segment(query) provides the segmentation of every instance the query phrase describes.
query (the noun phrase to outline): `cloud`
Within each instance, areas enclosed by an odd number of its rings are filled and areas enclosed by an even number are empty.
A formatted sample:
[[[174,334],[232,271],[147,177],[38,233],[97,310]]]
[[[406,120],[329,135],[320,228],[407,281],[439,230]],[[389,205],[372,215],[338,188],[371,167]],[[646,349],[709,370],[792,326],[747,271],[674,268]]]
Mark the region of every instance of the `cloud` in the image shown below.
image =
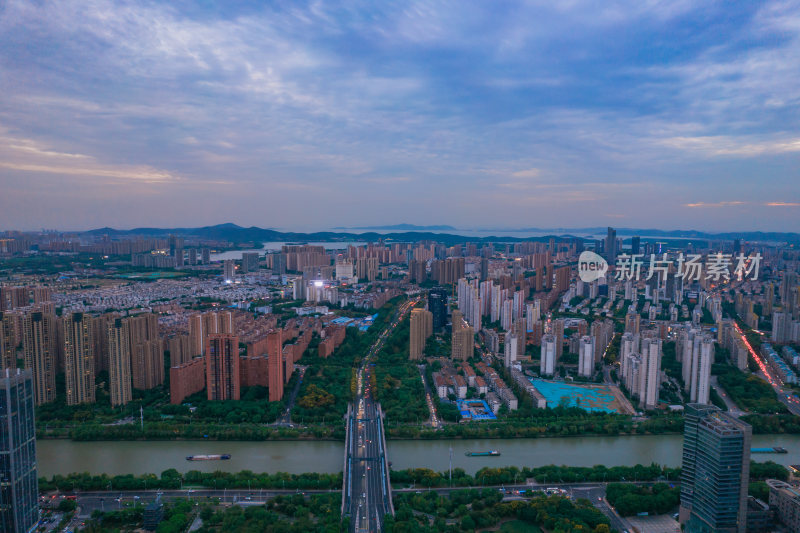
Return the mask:
[[[580,204],[587,220],[624,212],[630,224],[649,224],[661,203],[666,226],[671,208],[693,205],[697,228],[728,224],[722,209],[700,209],[738,205],[715,201],[721,192],[764,208],[770,198],[792,198],[797,185],[792,161],[800,150],[800,101],[795,88],[800,85],[800,17],[795,3],[776,1],[739,4],[613,0],[600,5],[581,0],[549,5],[514,2],[497,6],[421,0],[399,4],[356,1],[342,9],[314,1],[227,5],[223,13],[209,4],[100,0],[43,3],[7,0],[0,18],[0,121],[9,133],[0,150],[0,164],[5,172],[62,176],[63,180],[152,184],[169,204],[193,206],[174,213],[176,226],[201,213],[218,213],[218,204],[269,198],[270,214],[287,226],[349,215],[335,224],[361,224],[365,206],[381,205],[374,216],[425,216],[420,198],[455,197],[436,210],[455,225],[474,221],[467,204],[506,224],[537,216],[542,224],[573,215],[563,208]],[[792,210],[772,209],[760,224],[785,227]],[[236,211],[244,223],[263,223],[260,205]],[[141,217],[151,206],[145,203],[112,212],[122,218]],[[391,186],[404,193],[387,206],[384,193]],[[48,206],[53,215],[71,216],[54,200]]]
[[[181,181],[181,177],[171,172],[146,165],[124,165],[104,163],[89,155],[57,151],[45,147],[40,143],[31,139],[0,136],[0,168],[24,172],[56,174],[86,178],[111,178],[117,180],[126,180],[139,181],[151,184]]]
[[[517,171],[512,173],[511,176],[515,178],[525,179],[536,178],[541,175],[541,170],[537,168],[532,168],[524,170]]]
[[[800,207],[800,202],[770,202],[764,205],[771,207]]]
[[[746,202],[740,201],[722,201],[720,202],[701,202],[689,203],[685,204],[685,207],[696,208],[707,208],[730,207],[734,207],[744,205],[746,204]]]
[[[766,155],[772,155],[796,152],[800,152],[800,138],[791,138],[769,141],[759,141],[749,142],[745,139],[739,139],[726,136],[707,136],[705,137],[673,137],[661,141],[664,145],[683,150],[697,151],[712,156],[733,156],[752,157]]]

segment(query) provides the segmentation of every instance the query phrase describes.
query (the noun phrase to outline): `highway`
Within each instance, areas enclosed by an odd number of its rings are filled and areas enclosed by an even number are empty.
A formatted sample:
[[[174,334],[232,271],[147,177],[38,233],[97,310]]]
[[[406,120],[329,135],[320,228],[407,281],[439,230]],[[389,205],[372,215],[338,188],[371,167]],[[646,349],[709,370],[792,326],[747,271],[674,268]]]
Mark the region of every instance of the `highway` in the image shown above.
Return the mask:
[[[739,325],[734,322],[734,327],[743,340],[751,355],[758,365],[759,369],[758,375],[764,379],[772,386],[776,393],[779,401],[785,405],[792,414],[796,415],[800,415],[800,402],[794,394],[791,389],[785,390],[780,379],[775,373],[756,351],[752,347]]]
[[[389,476],[383,431],[382,415],[379,404],[375,401],[371,391],[372,361],[394,329],[416,303],[419,299],[411,299],[400,307],[387,328],[382,332],[368,351],[358,371],[356,397],[348,412],[346,447],[344,470],[343,512],[350,517],[350,530],[354,532],[373,532],[382,530],[384,517],[387,513],[393,514]]]

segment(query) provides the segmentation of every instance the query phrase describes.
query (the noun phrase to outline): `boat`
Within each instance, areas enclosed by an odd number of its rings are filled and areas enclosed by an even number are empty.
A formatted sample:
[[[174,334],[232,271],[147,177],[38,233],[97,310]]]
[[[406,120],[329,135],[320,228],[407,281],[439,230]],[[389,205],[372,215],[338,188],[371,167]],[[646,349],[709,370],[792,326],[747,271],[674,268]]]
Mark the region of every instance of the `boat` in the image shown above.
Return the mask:
[[[496,456],[500,456],[500,452],[495,450],[489,450],[491,451],[479,452],[471,452],[469,451],[464,454],[467,456],[475,457]]]
[[[765,447],[761,448],[751,448],[751,453],[772,453],[785,454],[789,452],[786,449],[782,447]]]
[[[195,461],[218,460],[229,460],[232,456],[229,454],[223,454],[219,455],[191,455],[186,457],[186,460],[191,461]]]

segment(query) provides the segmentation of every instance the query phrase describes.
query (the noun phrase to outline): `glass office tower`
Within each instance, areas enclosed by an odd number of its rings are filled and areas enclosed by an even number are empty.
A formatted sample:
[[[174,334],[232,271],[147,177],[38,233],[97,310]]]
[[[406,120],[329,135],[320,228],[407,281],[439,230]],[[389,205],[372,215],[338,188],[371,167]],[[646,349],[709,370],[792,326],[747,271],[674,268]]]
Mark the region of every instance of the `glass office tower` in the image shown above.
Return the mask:
[[[37,470],[34,418],[34,396],[32,374],[30,370],[6,369],[0,376],[0,456],[0,533],[21,533],[35,530],[39,519]]]
[[[744,533],[746,526],[747,496],[752,430],[751,426],[711,406],[699,404],[688,404],[685,409],[684,445],[681,478],[681,522],[685,524],[685,533]]]

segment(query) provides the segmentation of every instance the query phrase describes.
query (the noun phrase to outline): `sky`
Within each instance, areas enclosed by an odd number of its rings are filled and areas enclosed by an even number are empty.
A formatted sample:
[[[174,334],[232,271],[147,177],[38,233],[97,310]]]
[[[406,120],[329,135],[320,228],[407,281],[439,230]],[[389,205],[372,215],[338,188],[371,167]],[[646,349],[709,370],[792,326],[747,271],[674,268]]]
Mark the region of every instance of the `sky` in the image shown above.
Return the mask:
[[[800,231],[800,3],[789,1],[738,2],[630,0],[541,2],[489,1],[239,2],[231,0],[148,2],[6,0],[0,3],[0,229],[68,229],[197,226],[227,222],[301,231],[351,225],[447,224],[462,228],[561,227],[606,226],[717,231]]]

